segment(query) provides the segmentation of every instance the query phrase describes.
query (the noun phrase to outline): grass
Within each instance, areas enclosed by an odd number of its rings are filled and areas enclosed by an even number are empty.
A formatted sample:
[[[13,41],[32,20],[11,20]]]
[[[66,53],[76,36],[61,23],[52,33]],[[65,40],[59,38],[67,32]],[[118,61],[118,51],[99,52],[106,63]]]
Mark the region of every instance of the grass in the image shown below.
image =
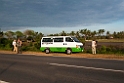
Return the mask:
[[[99,39],[96,41],[103,42],[124,42],[124,39]]]

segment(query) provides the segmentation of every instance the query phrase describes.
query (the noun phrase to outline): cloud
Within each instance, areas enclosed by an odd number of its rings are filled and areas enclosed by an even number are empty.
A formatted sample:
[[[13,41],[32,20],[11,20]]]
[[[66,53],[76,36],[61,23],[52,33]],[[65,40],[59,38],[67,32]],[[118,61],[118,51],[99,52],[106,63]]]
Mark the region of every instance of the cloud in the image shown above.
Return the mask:
[[[21,1],[15,0],[2,0],[2,2],[0,2],[0,27],[65,27],[84,26],[89,26],[99,24],[105,24],[114,22],[119,20],[123,20],[124,18],[124,14],[123,16],[124,10],[123,5],[124,7],[124,1],[122,0],[82,0],[19,0]]]

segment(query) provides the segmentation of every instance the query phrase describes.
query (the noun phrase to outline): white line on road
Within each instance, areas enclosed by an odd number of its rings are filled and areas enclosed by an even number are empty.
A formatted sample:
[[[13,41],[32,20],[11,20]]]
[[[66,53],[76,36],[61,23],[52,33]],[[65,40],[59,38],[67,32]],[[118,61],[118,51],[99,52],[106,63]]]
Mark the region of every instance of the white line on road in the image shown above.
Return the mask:
[[[101,68],[91,67],[83,66],[71,65],[65,64],[53,63],[49,63],[50,65],[57,66],[69,67],[78,68],[86,69],[99,70],[105,71],[118,72],[124,73],[124,70],[119,70],[111,69]]]
[[[0,83],[10,83],[8,82],[7,82],[0,80]]]

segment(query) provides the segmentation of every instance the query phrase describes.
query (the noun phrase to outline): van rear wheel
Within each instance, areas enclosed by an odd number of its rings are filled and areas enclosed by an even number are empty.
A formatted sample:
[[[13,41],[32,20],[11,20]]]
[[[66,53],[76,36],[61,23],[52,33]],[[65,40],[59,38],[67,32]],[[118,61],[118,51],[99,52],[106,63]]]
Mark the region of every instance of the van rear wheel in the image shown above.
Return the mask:
[[[68,54],[68,55],[72,53],[71,49],[67,49],[66,53]]]
[[[47,48],[45,51],[46,54],[49,54],[50,52],[49,48],[48,50]]]

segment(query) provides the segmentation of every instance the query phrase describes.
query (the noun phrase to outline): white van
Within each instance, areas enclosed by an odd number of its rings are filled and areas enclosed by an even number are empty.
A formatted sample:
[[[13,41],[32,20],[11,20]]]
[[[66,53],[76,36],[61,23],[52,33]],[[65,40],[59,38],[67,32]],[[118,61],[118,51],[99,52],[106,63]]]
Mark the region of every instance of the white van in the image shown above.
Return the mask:
[[[67,54],[71,54],[73,52],[83,52],[83,45],[76,37],[70,36],[51,36],[47,37],[42,37],[41,41],[41,45],[40,49],[41,51],[45,51],[46,53],[47,54],[51,52],[66,52]]]

